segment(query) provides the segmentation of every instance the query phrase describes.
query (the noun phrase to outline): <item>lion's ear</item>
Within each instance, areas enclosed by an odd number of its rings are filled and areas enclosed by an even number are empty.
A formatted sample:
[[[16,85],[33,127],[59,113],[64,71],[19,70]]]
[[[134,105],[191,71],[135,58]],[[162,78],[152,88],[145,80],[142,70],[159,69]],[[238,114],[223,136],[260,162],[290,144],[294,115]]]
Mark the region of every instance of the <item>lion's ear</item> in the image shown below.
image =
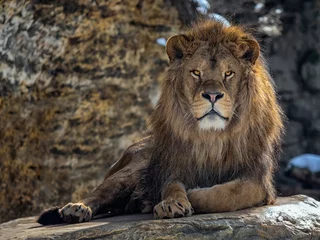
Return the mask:
[[[182,59],[186,53],[186,49],[187,49],[190,43],[187,36],[185,35],[174,35],[167,40],[166,47],[166,51],[168,56],[170,60],[170,62],[172,62],[176,59]]]
[[[245,60],[250,61],[254,65],[259,56],[260,52],[260,47],[257,41],[249,39],[246,40],[240,42],[242,43],[238,44],[238,49],[239,57]]]

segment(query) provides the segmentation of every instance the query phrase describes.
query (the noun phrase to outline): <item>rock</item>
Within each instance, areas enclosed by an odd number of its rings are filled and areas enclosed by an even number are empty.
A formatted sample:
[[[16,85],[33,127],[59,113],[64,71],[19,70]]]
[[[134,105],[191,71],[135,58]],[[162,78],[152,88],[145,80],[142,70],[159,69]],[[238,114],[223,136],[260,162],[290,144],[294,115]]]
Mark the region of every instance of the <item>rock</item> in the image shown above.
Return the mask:
[[[320,61],[319,61],[315,63],[306,62],[308,63],[303,64],[301,72],[303,81],[307,85],[308,89],[312,92],[320,91],[320,80],[319,82],[320,76]]]
[[[291,159],[286,169],[285,170],[285,175],[298,181],[302,183],[304,187],[308,188],[309,189],[319,189],[320,187],[320,181],[319,177],[320,173],[320,157],[319,155],[311,154],[302,154],[302,155],[295,157]]]
[[[289,100],[292,100],[294,94],[298,92],[299,92],[299,85],[297,81],[295,81],[294,77],[294,73],[287,71],[286,70],[283,66],[283,55],[288,55],[290,50],[286,46],[285,48],[286,43],[284,42],[280,42],[282,43],[271,43],[269,44],[275,45],[279,45],[281,44],[280,50],[274,55],[269,57],[270,65],[271,63],[271,71],[275,74],[276,78],[275,78],[277,90],[281,95],[282,96],[283,94],[285,98],[289,98]],[[296,67],[295,59],[291,58],[287,60],[286,61],[286,67],[293,69]],[[288,95],[289,93],[291,97],[286,96]]]
[[[307,150],[307,152],[309,152],[320,155],[320,141],[319,137],[315,137],[314,139],[313,137],[313,141],[309,143]],[[319,178],[320,180],[320,176],[318,176]]]
[[[311,133],[313,135],[311,136],[320,137],[320,119],[318,119],[312,123]]]
[[[316,113],[313,108],[314,107],[310,104],[310,97],[308,96],[304,97],[300,95],[292,104],[290,108],[289,107],[289,112],[287,113],[290,118],[296,121],[299,121],[303,123],[303,125],[310,125],[311,122],[314,118]]]
[[[143,135],[146,128],[146,121],[152,110],[156,94],[151,95],[150,92],[157,89],[168,60],[164,48],[156,43],[157,38],[167,38],[179,30],[181,23],[177,9],[169,2],[160,0],[155,2],[135,0],[119,2],[114,0],[102,1],[52,1],[32,0],[12,1],[0,1],[0,166],[0,222],[23,216],[29,216],[51,205],[61,205],[70,201],[77,201],[99,184],[102,180],[108,167],[116,161],[127,147]],[[185,13],[182,4],[178,8]],[[188,22],[187,14],[182,19]]]
[[[280,20],[282,9],[276,9],[272,11],[271,11],[266,15],[262,17],[260,17],[258,21],[259,25],[259,28],[258,28],[260,32],[268,36],[273,37],[281,36],[282,28],[282,23]]]
[[[286,166],[290,159],[294,157],[302,154],[305,153],[305,149],[304,145],[306,145],[305,142],[300,142],[302,143],[297,143],[292,145],[284,146],[283,147],[283,153],[284,151],[282,158],[281,164],[284,166]]]
[[[0,0],[0,187],[0,222],[19,217],[30,216],[52,205],[61,205],[83,197],[101,182],[106,170],[121,154],[126,147],[141,136],[146,129],[147,119],[159,95],[159,86],[167,61],[164,47],[156,43],[158,39],[166,39],[196,20],[198,4],[194,1],[176,0],[159,0],[155,1],[137,0],[58,1],[38,0]],[[303,1],[299,0],[289,1],[208,0],[210,7],[208,14],[218,14],[233,22],[247,25],[255,30],[276,84],[282,103],[290,119],[297,122],[298,130],[288,129],[295,142],[284,148],[283,162],[308,150],[318,154],[320,150],[320,139],[313,135],[314,121],[320,119],[319,71],[319,0]],[[264,29],[280,29],[281,36],[268,37]],[[301,131],[298,124],[303,125],[302,144],[298,141]],[[309,95],[314,99],[309,101]]]
[[[193,217],[164,220],[152,220],[152,215],[144,215],[138,214],[96,219],[91,222],[72,225],[61,225],[53,227],[43,227],[34,222],[34,217],[14,220],[0,225],[0,239],[65,239],[148,239],[221,239],[225,240],[230,239],[320,239],[320,203],[309,197],[302,195],[295,196],[286,198],[278,198],[274,206],[267,206],[226,213],[194,215]]]
[[[299,143],[301,144],[301,140],[303,135],[303,126],[301,123],[294,121],[289,121],[285,128],[286,130],[284,138],[284,141],[285,145],[291,145]]]

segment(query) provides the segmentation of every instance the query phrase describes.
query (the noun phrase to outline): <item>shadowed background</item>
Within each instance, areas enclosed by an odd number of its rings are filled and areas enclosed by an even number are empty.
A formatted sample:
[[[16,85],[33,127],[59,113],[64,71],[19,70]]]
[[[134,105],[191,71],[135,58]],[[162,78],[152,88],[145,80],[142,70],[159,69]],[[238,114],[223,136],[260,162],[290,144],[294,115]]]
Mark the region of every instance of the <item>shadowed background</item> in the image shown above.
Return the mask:
[[[255,0],[208,1],[160,0],[54,0],[0,0],[0,211],[0,222],[24,216],[35,215],[45,208],[54,205],[61,205],[82,198],[101,182],[108,167],[118,159],[124,149],[144,134],[147,120],[157,100],[162,74],[168,63],[162,40],[181,31],[201,15],[220,14],[235,23],[245,24],[254,28],[275,80],[281,104],[288,117],[283,147],[283,153],[277,178],[277,187],[280,195],[303,193],[320,199],[319,177],[308,175],[304,182],[283,175],[286,165],[292,157],[305,153],[320,153],[320,0]]]

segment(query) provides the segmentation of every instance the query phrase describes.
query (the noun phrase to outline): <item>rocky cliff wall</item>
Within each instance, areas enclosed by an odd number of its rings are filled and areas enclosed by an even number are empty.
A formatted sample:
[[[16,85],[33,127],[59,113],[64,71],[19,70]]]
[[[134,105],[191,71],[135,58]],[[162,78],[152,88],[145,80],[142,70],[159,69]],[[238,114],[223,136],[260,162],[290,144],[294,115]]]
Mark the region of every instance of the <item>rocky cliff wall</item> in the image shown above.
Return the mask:
[[[157,98],[157,88],[167,61],[163,46],[157,44],[156,39],[160,37],[168,37],[181,26],[178,14],[172,5],[163,1],[134,1],[48,1],[1,1],[0,20],[0,139],[1,177],[0,200],[1,204],[0,221],[3,221],[37,212],[48,205],[60,204],[83,197],[102,181],[105,171],[133,141],[141,137],[146,129],[146,121]]]

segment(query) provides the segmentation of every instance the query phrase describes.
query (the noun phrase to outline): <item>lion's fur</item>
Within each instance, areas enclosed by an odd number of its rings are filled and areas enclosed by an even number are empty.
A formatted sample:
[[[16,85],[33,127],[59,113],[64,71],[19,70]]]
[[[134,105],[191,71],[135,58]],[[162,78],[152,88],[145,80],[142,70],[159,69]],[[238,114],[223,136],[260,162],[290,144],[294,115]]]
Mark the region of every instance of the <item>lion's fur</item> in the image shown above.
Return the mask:
[[[183,60],[172,62],[167,72],[166,79],[162,86],[162,93],[158,104],[151,117],[150,122],[155,141],[155,148],[152,155],[151,164],[147,171],[147,184],[155,201],[159,201],[162,186],[166,183],[169,177],[173,175],[180,179],[186,186],[186,188],[207,187],[232,180],[239,177],[244,178],[250,177],[262,182],[267,193],[267,201],[272,201],[275,196],[275,192],[272,181],[273,173],[276,163],[283,126],[282,121],[282,112],[277,102],[274,86],[263,58],[261,54],[254,65],[241,63],[248,74],[241,82],[240,90],[237,97],[237,108],[234,117],[228,127],[223,131],[199,131],[184,96],[182,84],[181,67]],[[245,39],[253,39],[253,37],[242,28],[237,26],[227,28],[218,22],[208,21],[193,27],[184,34],[193,43],[187,48],[188,54],[192,54],[198,46],[200,41],[208,42],[213,45],[222,44],[232,51],[237,56],[235,44],[240,44]]]
[[[192,207],[198,212],[213,212],[230,211],[274,202],[276,193],[273,184],[273,174],[279,155],[283,127],[282,120],[282,112],[277,101],[274,85],[257,43],[253,36],[240,26],[225,27],[220,22],[206,21],[198,24],[182,35],[174,36],[168,40],[166,49],[170,62],[162,88],[160,99],[150,119],[150,137],[143,139],[128,148],[118,162],[110,168],[104,181],[89,197],[75,204],[69,204],[58,211],[61,216],[60,222],[79,222],[86,218],[78,210],[80,205],[91,212],[93,216],[106,209],[114,212],[132,209],[135,211],[139,210],[137,203],[144,205],[142,212],[154,211],[156,218],[162,218],[191,215]],[[197,60],[205,67],[202,75],[207,79],[191,79],[189,70]],[[207,123],[211,125],[206,129],[200,127],[199,120],[206,118],[208,103],[215,112]],[[53,224],[54,213],[48,209],[41,216],[39,222],[43,224]],[[210,90],[211,95],[224,90],[219,101],[213,102],[203,95]],[[234,71],[233,79],[226,81],[225,72],[231,65]],[[226,119],[225,124],[219,128],[215,128],[216,119]],[[223,81],[217,79],[223,73]]]

